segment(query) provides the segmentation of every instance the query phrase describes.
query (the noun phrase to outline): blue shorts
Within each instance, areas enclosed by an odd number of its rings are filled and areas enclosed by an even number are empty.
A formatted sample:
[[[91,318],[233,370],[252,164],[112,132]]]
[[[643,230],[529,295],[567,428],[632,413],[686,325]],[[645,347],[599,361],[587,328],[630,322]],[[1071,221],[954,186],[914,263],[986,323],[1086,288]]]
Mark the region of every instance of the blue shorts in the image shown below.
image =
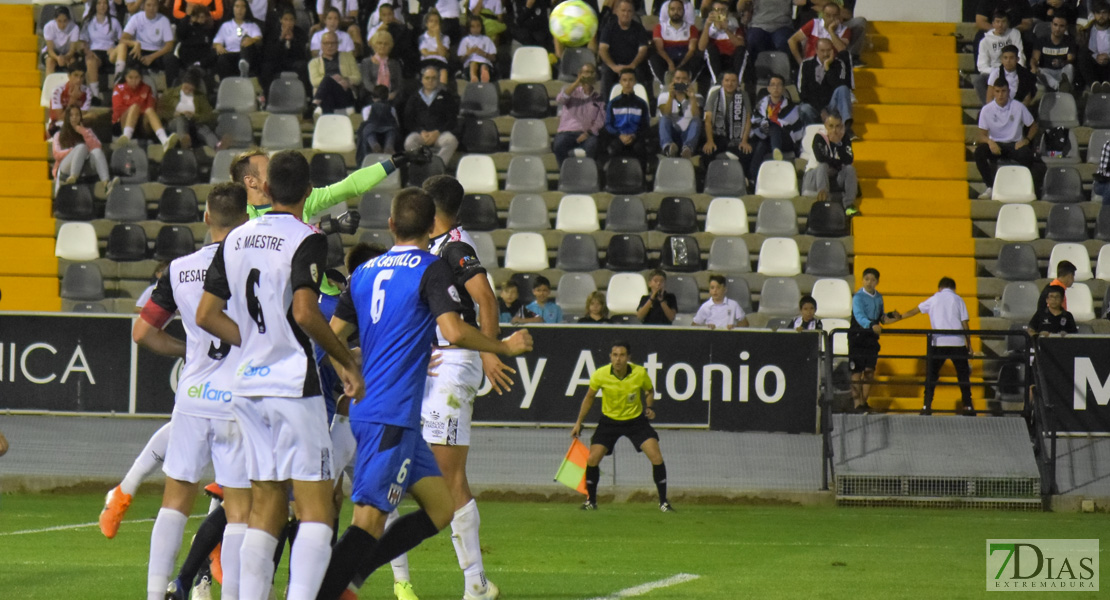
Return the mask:
[[[358,421],[352,421],[350,425],[357,444],[351,500],[358,504],[370,505],[384,512],[390,512],[397,506],[409,487],[414,483],[424,478],[441,476],[435,457],[418,429],[409,429],[391,425]]]

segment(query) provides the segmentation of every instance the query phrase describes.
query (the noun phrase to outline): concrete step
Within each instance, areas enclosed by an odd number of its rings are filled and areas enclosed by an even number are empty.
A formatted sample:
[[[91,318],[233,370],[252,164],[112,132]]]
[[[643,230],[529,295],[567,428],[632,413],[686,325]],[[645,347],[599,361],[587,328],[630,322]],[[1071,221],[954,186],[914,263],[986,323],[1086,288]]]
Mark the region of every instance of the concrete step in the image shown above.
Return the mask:
[[[919,57],[952,55],[956,55],[956,40],[954,36],[949,34],[906,35],[900,34],[892,35],[876,35],[870,37],[873,51],[915,55]]]
[[[959,64],[960,55],[950,54],[930,56],[927,62],[922,61],[921,56],[908,53],[882,52],[864,52],[860,56],[867,68],[856,72],[857,82],[860,74],[873,68],[905,68],[910,69],[919,68],[925,65],[931,68],[956,71]]]
[[[873,217],[935,217],[970,218],[970,213],[966,201],[935,201],[931,202],[913,199],[873,198],[865,194],[859,204],[860,208],[868,218]]]
[[[944,89],[912,89],[879,87],[881,88],[860,89],[854,90],[857,102],[865,104],[899,104],[961,106],[967,100],[958,88]],[[978,106],[976,96],[973,103],[965,106]],[[971,96],[975,97],[975,90],[970,90]]]
[[[57,311],[61,309],[61,301],[59,295],[59,279],[55,273],[42,276],[0,276],[0,290],[4,290],[0,300],[0,310],[11,311]]]
[[[955,36],[956,28],[953,24],[945,23],[919,23],[895,21],[868,21],[868,31],[876,35],[886,36],[905,35],[930,36]]]
[[[7,260],[0,263],[0,276],[30,276],[53,277],[57,274],[57,260],[54,256],[55,241],[52,232],[49,237],[37,237],[33,238],[19,237],[0,237],[0,256],[12,258],[19,256],[18,260]],[[1,288],[4,292],[5,301],[8,292],[8,288]]]
[[[974,280],[976,269],[976,263],[970,251],[956,252],[948,254],[928,256],[916,255],[899,256],[880,249],[868,239],[857,234],[855,238],[855,272],[861,275],[864,268],[871,267],[878,269],[881,274],[879,289],[884,295],[899,295],[930,296],[936,292],[938,281],[943,277],[953,277],[956,281],[962,295],[969,296],[974,287],[969,283],[963,287],[959,285],[961,281],[969,282]],[[945,246],[954,246],[958,244],[945,240]],[[966,244],[971,245],[970,236]],[[861,252],[861,245],[867,249]]]
[[[895,141],[914,142],[918,141],[931,142],[965,142],[966,135],[964,127],[957,124],[949,125],[920,125],[900,124],[865,123],[854,125],[855,133],[864,141]],[[858,139],[855,144],[861,143]]]
[[[854,120],[855,124],[866,123],[877,123],[885,125],[905,124],[916,125],[949,124],[960,123],[962,118],[962,110],[959,106],[953,105],[942,106],[923,104],[869,104],[861,102],[854,107]],[[861,90],[857,90],[857,95]]]
[[[872,87],[903,88],[940,88],[945,89],[958,87],[958,72],[954,69],[939,69],[929,63],[925,63],[929,68],[906,69],[900,68],[873,68],[863,69],[855,73],[856,86],[861,88]]]
[[[908,199],[932,202],[938,199],[967,201],[967,183],[961,179],[948,180],[877,179],[860,179],[861,190],[865,197]]]

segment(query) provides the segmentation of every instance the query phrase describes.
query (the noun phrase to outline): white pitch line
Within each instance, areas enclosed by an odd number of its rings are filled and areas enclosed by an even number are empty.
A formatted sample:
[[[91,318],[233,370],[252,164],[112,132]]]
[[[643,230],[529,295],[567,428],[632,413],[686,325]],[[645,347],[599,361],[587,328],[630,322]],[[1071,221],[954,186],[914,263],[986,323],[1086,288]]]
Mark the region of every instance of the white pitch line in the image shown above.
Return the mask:
[[[88,523],[69,525],[63,525],[37,529],[23,530],[8,532],[0,532],[0,537],[7,536],[20,535],[61,531],[72,530],[99,526],[99,522]],[[128,520],[124,523],[141,523],[154,522],[154,518]],[[191,515],[189,519],[205,517],[207,515]]]
[[[681,573],[668,578],[647,583],[621,590],[609,596],[594,598],[590,600],[618,600],[624,598],[628,598],[645,595],[657,589],[669,587],[698,579],[701,576],[693,574]]]

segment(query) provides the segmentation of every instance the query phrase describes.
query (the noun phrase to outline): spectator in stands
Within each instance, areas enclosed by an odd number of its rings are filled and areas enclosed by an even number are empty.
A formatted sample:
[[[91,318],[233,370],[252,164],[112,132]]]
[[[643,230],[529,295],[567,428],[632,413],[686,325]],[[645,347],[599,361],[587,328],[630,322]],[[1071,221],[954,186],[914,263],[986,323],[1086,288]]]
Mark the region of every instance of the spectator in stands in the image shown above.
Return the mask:
[[[847,128],[851,128],[852,114],[851,67],[839,57],[828,39],[820,39],[817,45],[817,54],[800,62],[798,80],[798,92],[800,97],[799,114],[801,121],[806,125],[823,122],[830,111],[835,110],[844,118]]]
[[[709,292],[710,298],[701,305],[693,319],[693,324],[705,326],[709,329],[724,329],[731,330],[737,327],[748,327],[749,325],[744,309],[734,300],[727,297],[727,279],[722,275],[710,275],[709,280]]]
[[[524,46],[538,46],[546,48],[550,52],[554,48],[548,22],[549,0],[511,0],[511,18],[509,26],[510,35],[513,40]],[[597,38],[596,34],[590,45],[596,48]]]
[[[740,0],[737,6],[737,12],[741,12],[741,8],[749,3],[752,7],[752,18],[747,30],[747,45],[750,57],[753,62],[760,52],[772,50],[782,52],[790,52],[789,40],[793,33],[792,12],[795,4],[794,0]]]
[[[650,71],[647,64],[648,50],[648,36],[646,31],[638,21],[633,20],[633,7],[632,0],[616,0],[614,11],[615,19],[611,19],[601,28],[599,36],[599,56],[601,63],[601,95],[606,98],[614,85],[623,77],[622,73],[627,69],[632,70],[634,79],[645,82],[650,81]]]
[[[107,160],[100,143],[92,129],[84,126],[80,109],[74,105],[66,109],[61,127],[52,139],[52,149],[54,161],[53,174],[57,186],[75,184],[83,172],[86,161],[91,158],[96,169],[99,180],[107,185],[106,194],[118,180],[111,180]]]
[[[987,87],[990,81],[989,77],[990,73],[1001,65],[1001,56],[1003,49],[1009,46],[1015,46],[1019,52],[1019,64],[1025,64],[1021,35],[1017,30],[1010,28],[1007,13],[1002,10],[997,10],[994,15],[993,24],[993,29],[987,32],[979,43],[978,48],[977,69],[980,75],[973,77],[973,84],[982,102],[987,102],[989,98]]]
[[[706,101],[704,128],[707,140],[702,149],[707,158],[729,151],[745,163],[749,162],[753,149],[749,141],[753,121],[749,102],[745,93],[739,86],[739,75],[730,71],[724,73],[721,85],[717,90],[712,90]]]
[[[122,34],[122,27],[117,19],[109,14],[111,6],[110,0],[95,0],[94,13],[86,18],[80,36],[82,42],[85,48],[85,64],[89,86],[94,100],[99,101],[101,92],[99,83],[100,71],[113,63],[112,54],[116,51],[116,47]]]
[[[402,65],[398,59],[393,57],[394,40],[389,31],[380,28],[368,42],[373,53],[360,63],[360,67],[364,89],[369,92],[380,85],[386,87],[389,92],[389,101],[396,106],[401,106],[400,94],[403,81]]]
[[[174,0],[172,13],[173,19],[180,20],[186,19],[195,9],[202,8],[208,11],[213,20],[218,21],[222,21],[224,14],[224,4],[223,0]]]
[[[316,0],[316,14],[324,15],[333,7],[338,14],[339,20],[333,31],[345,31],[356,48],[352,51],[356,57],[362,55],[363,37],[359,25],[359,0]],[[316,29],[309,33],[316,33]]]
[[[655,25],[652,36],[653,50],[648,62],[653,75],[662,87],[666,87],[668,80],[674,76],[678,69],[684,69],[688,75],[687,80],[696,79],[700,71],[701,60],[697,47],[700,36],[698,29],[691,23],[685,21],[685,8],[682,0],[670,0],[666,5],[668,9],[668,17]]]
[[[460,41],[458,48],[458,56],[462,63],[464,72],[469,72],[469,82],[490,82],[493,77],[493,62],[496,58],[496,48],[493,41],[484,32],[484,20],[476,16],[468,17],[469,34]]]
[[[976,416],[972,400],[970,381],[971,369],[967,358],[971,348],[971,339],[969,335],[932,335],[929,340],[931,345],[930,353],[931,357],[926,364],[926,379],[922,415],[931,415],[934,392],[940,371],[947,360],[951,360],[960,386],[962,405],[957,408],[957,412],[968,416]],[[969,314],[965,301],[956,294],[956,283],[951,277],[944,277],[939,280],[937,293],[901,315],[898,320],[907,319],[918,314],[929,314],[931,328],[935,330],[969,330]]]
[[[404,22],[399,19],[395,7],[387,2],[382,2],[368,24],[368,40],[372,54],[378,53],[374,46],[374,40],[377,33],[381,31],[387,32],[391,37],[390,53],[385,53],[396,61],[400,68],[404,69],[404,77],[409,77],[417,72],[417,66],[420,62],[420,55],[416,44],[412,39]],[[399,84],[402,73],[399,69],[392,72],[393,77],[397,77],[397,84]],[[396,97],[400,85],[387,85]],[[367,80],[365,72],[363,81]]]
[[[1092,200],[1096,197],[1100,197],[1104,206],[1110,204],[1110,140],[1102,146],[1099,161],[1094,177]],[[1094,149],[1088,149],[1088,153],[1094,151]]]
[[[1068,28],[1075,25],[1078,17],[1078,7],[1075,0],[1040,0],[1038,3],[1032,4],[1032,15],[1035,20],[1051,23],[1056,18],[1063,18]]]
[[[840,6],[833,2],[829,2],[823,6],[821,17],[810,20],[791,36],[788,42],[792,54],[798,64],[817,54],[819,40],[827,40],[831,45],[835,54],[847,51],[851,39],[852,33],[841,19],[841,13]]]
[[[580,147],[590,159],[596,159],[597,155],[598,137],[605,124],[606,107],[596,88],[597,68],[593,63],[586,63],[580,67],[577,79],[563,88],[556,98],[557,105],[561,107],[557,132],[552,141],[552,149],[560,167],[572,150]]]
[[[113,132],[120,136],[113,145],[113,150],[125,147],[135,135],[135,128],[141,122],[154,132],[158,140],[162,143],[164,151],[168,151],[177,144],[178,139],[176,134],[166,134],[161,121],[155,109],[156,98],[154,92],[142,79],[141,73],[137,67],[132,66],[125,69],[123,81],[113,89],[112,110]]]
[[[214,45],[217,29],[213,18],[207,6],[196,4],[190,4],[186,17],[176,22],[176,35],[178,42],[177,54],[180,61],[186,68],[193,67],[200,67],[206,74],[215,72],[217,56]],[[211,83],[215,84],[215,78],[208,75],[207,80]]]
[[[664,156],[673,157],[680,154],[683,158],[691,158],[699,145],[703,114],[701,108],[704,100],[690,88],[691,75],[686,69],[681,67],[675,70],[672,81],[660,95],[658,99],[660,145]]]
[[[261,57],[262,30],[252,19],[247,0],[234,0],[232,11],[233,17],[222,25],[216,35],[213,46],[217,55],[216,70],[221,80],[237,75],[246,79],[250,76],[251,65],[257,65]]]
[[[1038,301],[1038,308],[1042,308],[1046,305],[1046,301],[1049,291],[1052,286],[1056,286],[1066,291],[1074,285],[1077,271],[1077,267],[1071,262],[1066,260],[1058,263],[1057,268],[1057,275],[1042,292]],[[1061,306],[1067,310],[1067,299],[1065,294],[1061,301]]]
[[[799,112],[785,94],[785,81],[779,75],[771,75],[767,88],[768,94],[759,100],[753,111],[753,128],[752,135],[757,139],[752,154],[750,173],[758,173],[760,166],[769,153],[776,160],[782,160],[784,152],[793,152],[798,130]]]
[[[866,28],[867,22],[866,18],[855,14],[855,8],[856,0],[843,0],[841,8],[841,18],[851,34],[851,38],[848,43],[848,52],[854,65],[860,65],[860,56],[866,36]],[[834,0],[827,0],[831,2]]]
[[[975,152],[976,163],[983,180],[988,186],[980,196],[982,200],[992,197],[995,171],[999,160],[1008,159],[1030,168],[1035,158],[1031,142],[1036,138],[1038,126],[1027,107],[1019,102],[1011,101],[1009,83],[1003,78],[997,78],[992,84],[994,88],[994,100],[986,104],[980,112],[978,125],[979,129],[979,137]],[[1028,132],[1023,134],[1023,127],[1028,127]]]
[[[261,63],[260,84],[267,94],[272,82],[284,71],[295,72],[305,85],[307,93],[312,94],[307,72],[307,63],[309,58],[307,48],[309,39],[306,31],[296,24],[296,15],[294,11],[288,10],[281,14],[276,35],[265,36],[263,46],[265,59]]]
[[[620,93],[608,103],[606,110],[606,120],[605,129],[608,137],[606,146],[609,158],[625,155],[636,157],[642,164],[646,164],[648,157],[647,139],[650,129],[650,111],[647,103],[635,94],[636,75],[634,69],[626,68],[620,73]]]
[[[499,296],[499,319],[500,323],[518,324],[543,322],[543,319],[528,309],[525,304],[519,297],[519,287],[516,281],[509,279],[502,284]]]
[[[89,87],[85,85],[84,79],[85,73],[76,65],[68,74],[67,82],[55,88],[50,97],[49,114],[52,128],[61,127],[67,108],[76,107],[84,113],[88,112],[91,108],[92,93]]]
[[[817,303],[815,299],[809,295],[804,295],[799,302],[799,307],[800,315],[793,320],[791,327],[797,332],[819,330],[823,330],[822,320],[816,317]]]
[[[1072,92],[1075,79],[1074,66],[1078,53],[1074,38],[1068,34],[1068,20],[1059,13],[1051,19],[1051,33],[1047,36],[1041,36],[1037,38],[1029,65],[1030,70],[1049,89],[1068,93]]]
[[[420,37],[418,46],[421,56],[420,69],[423,74],[427,68],[436,68],[440,83],[445,85],[449,82],[451,74],[450,67],[450,56],[451,38],[443,34],[441,28],[441,16],[434,12],[428,12],[423,19],[425,31]]]
[[[1102,0],[1098,0],[1092,4],[1092,14],[1086,30],[1088,35],[1087,52],[1080,54],[1079,67],[1085,84],[1090,84],[1092,93],[1105,93],[1110,92],[1110,4]]]
[[[541,275],[536,277],[533,286],[533,290],[534,301],[528,304],[527,309],[542,318],[542,323],[557,324],[563,322],[563,316],[561,308],[554,302],[550,302],[551,289],[550,282],[547,278]]]
[[[415,93],[409,95],[404,112],[404,121],[410,132],[404,143],[405,151],[416,150],[422,146],[434,147],[445,165],[449,163],[458,146],[458,140],[451,131],[458,121],[458,102],[449,90],[440,86],[437,67],[430,66],[422,69],[421,80],[422,88]]]
[[[178,59],[174,54],[175,38],[173,27],[168,18],[158,12],[159,5],[158,0],[143,0],[143,12],[132,15],[126,23],[116,56],[117,74],[123,73],[128,57],[138,60],[146,68],[164,71],[167,82],[175,82],[178,75],[179,64]]]
[[[202,89],[203,74],[198,68],[191,68],[184,73],[180,86],[167,89],[158,99],[158,115],[178,137],[183,148],[192,148],[195,141],[217,150],[221,144],[211,128],[215,126],[216,116],[205,94],[197,92]]]
[[[1031,31],[1034,24],[1032,12],[1028,0],[979,0],[977,5],[975,22],[978,29],[982,32],[987,32],[994,27],[993,21],[999,11],[1006,13],[1008,22],[1020,31]]]
[[[729,15],[729,5],[727,0],[712,0],[711,9],[698,39],[698,50],[704,54],[711,80],[714,84],[719,84],[726,72],[739,73],[744,64],[745,52],[745,35],[743,29],[735,17]]]
[[[1054,285],[1049,285],[1044,293],[1046,299],[1044,304],[1040,304],[1037,311],[1033,316],[1027,326],[1028,334],[1033,335],[1047,336],[1054,334],[1078,334],[1078,328],[1073,315],[1067,311],[1064,302],[1066,296],[1064,288]]]
[[[872,408],[867,404],[878,356],[881,349],[879,342],[883,324],[895,322],[900,316],[897,312],[885,313],[882,294],[876,291],[880,275],[878,269],[867,268],[863,271],[862,286],[853,297],[852,306],[852,316],[848,336],[854,408],[857,412],[864,412]]]
[[[600,291],[594,291],[588,295],[586,302],[586,314],[576,321],[580,324],[609,324],[614,322],[607,307],[604,293]]]
[[[499,43],[501,34],[507,29],[505,22],[505,9],[500,0],[469,0],[468,11],[470,17],[478,16],[483,22],[484,35],[488,36],[495,44]],[[472,28],[468,18],[468,28]]]
[[[125,0],[109,0],[108,14],[119,21],[125,19],[129,13],[127,4]],[[85,0],[85,6],[84,15],[88,16],[96,13],[95,6],[97,0]]]
[[[356,45],[349,33],[340,29],[341,14],[338,9],[333,6],[326,9],[321,20],[323,28],[311,34],[310,50],[313,57],[319,56],[321,49],[321,43],[323,36],[327,33],[332,33],[336,35],[339,41],[338,52],[348,52],[354,54],[356,51]]]
[[[855,206],[859,185],[856,171],[853,164],[854,158],[850,139],[846,134],[846,128],[843,120],[835,110],[828,112],[825,121],[825,132],[814,136],[812,144],[815,166],[806,171],[803,178],[803,195],[815,194],[819,202],[828,201],[829,192],[833,190],[832,182],[836,182],[835,188],[844,192],[842,202],[847,216],[857,216],[861,213]]]
[[[463,3],[458,0],[421,0],[421,7],[426,16],[433,11],[423,8],[429,4],[434,4],[434,11],[440,17],[439,28],[439,32],[449,40],[460,40],[462,31],[460,19],[462,12],[462,7]],[[451,46],[448,41],[447,46]]]
[[[666,273],[660,269],[654,269],[649,275],[648,283],[649,294],[641,297],[636,315],[644,325],[671,325],[677,313],[677,297],[672,293],[666,291]]]
[[[44,60],[46,74],[54,73],[58,69],[68,69],[82,62],[80,31],[78,26],[71,18],[69,8],[64,6],[57,6],[54,19],[47,23],[43,30],[44,46],[42,53]]]
[[[987,81],[995,81],[1000,77],[1005,79],[1010,90],[1011,98],[1020,102],[1027,107],[1031,107],[1036,103],[1037,87],[1037,77],[1028,69],[1018,63],[1019,49],[1014,46],[1006,46],[1001,53],[1001,64],[987,75]]]
[[[376,153],[394,154],[398,130],[396,112],[390,100],[388,87],[381,85],[376,85],[369,95],[371,100],[362,110],[363,122],[359,127],[356,137],[356,162],[361,165],[366,153]]]
[[[338,52],[339,40],[335,33],[325,32],[322,38],[320,54],[309,63],[309,77],[314,90],[313,102],[317,107],[316,112],[321,115],[342,112],[349,115],[353,113],[355,102],[354,91],[361,83],[361,75],[358,64],[351,52]]]

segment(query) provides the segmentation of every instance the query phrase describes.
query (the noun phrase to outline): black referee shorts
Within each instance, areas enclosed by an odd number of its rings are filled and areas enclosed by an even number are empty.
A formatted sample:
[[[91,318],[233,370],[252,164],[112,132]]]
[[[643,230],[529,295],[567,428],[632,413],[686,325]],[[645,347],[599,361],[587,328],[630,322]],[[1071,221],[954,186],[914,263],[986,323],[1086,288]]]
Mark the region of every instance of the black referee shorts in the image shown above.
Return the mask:
[[[616,443],[622,436],[628,438],[638,452],[642,452],[641,446],[648,439],[659,439],[658,434],[645,416],[641,414],[640,416],[624,421],[612,419],[603,415],[599,419],[596,430],[591,438],[591,445],[601,445],[607,448],[607,455],[611,453]]]
[[[851,330],[848,334],[850,361],[850,369],[852,373],[862,373],[876,368],[878,358],[881,348],[878,336],[869,330]]]

